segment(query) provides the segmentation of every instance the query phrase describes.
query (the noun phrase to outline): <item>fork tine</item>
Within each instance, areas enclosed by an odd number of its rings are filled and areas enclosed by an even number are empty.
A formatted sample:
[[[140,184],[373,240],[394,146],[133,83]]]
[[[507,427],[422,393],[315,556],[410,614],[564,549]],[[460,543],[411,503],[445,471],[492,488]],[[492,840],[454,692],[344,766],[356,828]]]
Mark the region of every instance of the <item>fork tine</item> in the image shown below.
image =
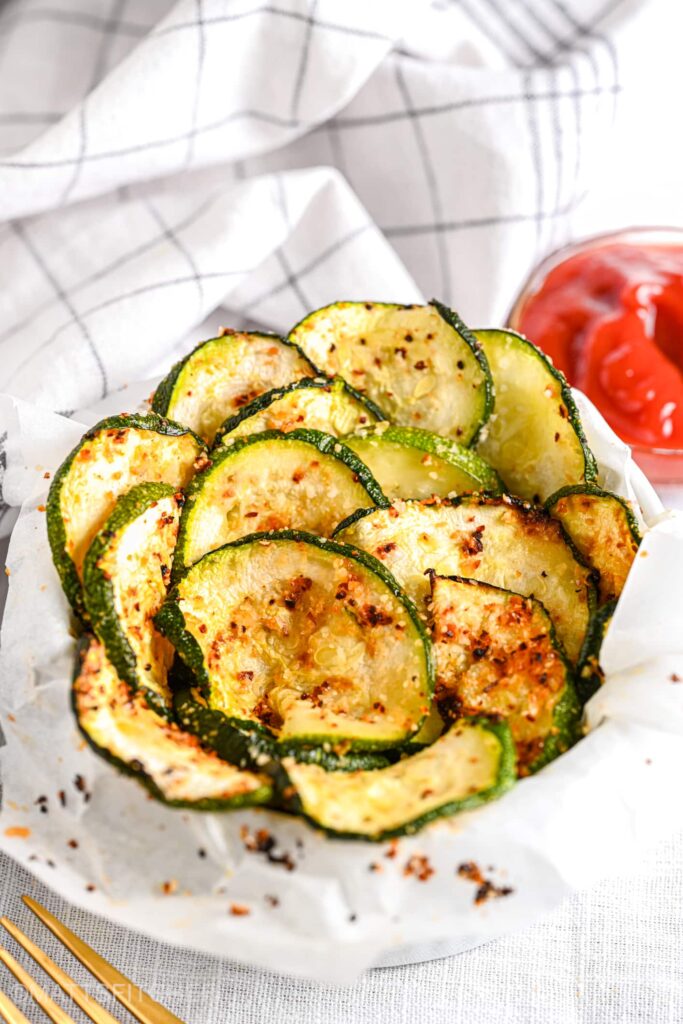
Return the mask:
[[[184,1024],[181,1020],[147,994],[90,947],[40,904],[25,894],[22,899],[28,908],[50,929],[55,936],[114,996],[142,1024]]]
[[[8,1024],[30,1024],[26,1017],[4,993],[0,990],[0,1018]]]
[[[55,1024],[75,1024],[72,1017],[59,1007],[49,995],[15,959],[8,951],[0,947],[0,960],[10,971],[19,982],[28,992],[31,997],[50,1019]]]
[[[81,1009],[95,1024],[121,1024],[107,1010],[84,990],[25,934],[6,917],[0,917],[0,923],[11,936]]]

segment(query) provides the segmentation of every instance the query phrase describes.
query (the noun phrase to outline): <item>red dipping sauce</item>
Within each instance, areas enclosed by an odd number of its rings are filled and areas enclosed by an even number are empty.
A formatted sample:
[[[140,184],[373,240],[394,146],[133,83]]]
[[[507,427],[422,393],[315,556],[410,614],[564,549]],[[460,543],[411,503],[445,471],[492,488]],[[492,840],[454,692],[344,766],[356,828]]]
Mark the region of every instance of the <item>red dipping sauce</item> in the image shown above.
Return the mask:
[[[596,239],[550,259],[538,270],[511,315],[511,326],[535,342],[566,375],[570,383],[587,394],[622,440],[639,447],[661,449],[683,449],[683,231],[671,245],[655,240],[664,233],[634,231],[611,239]]]

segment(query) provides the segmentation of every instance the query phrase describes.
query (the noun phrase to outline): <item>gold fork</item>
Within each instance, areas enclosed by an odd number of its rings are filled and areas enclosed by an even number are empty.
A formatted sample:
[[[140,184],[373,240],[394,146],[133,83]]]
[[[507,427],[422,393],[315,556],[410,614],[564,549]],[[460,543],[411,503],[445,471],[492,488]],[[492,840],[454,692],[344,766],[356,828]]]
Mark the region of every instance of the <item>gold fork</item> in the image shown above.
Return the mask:
[[[175,1015],[153,999],[104,959],[39,903],[28,896],[22,896],[24,903],[97,980],[101,982],[128,1011],[142,1024],[184,1024]],[[9,934],[81,1009],[94,1024],[121,1024],[106,1009],[83,989],[8,918],[0,916],[0,923]],[[0,946],[0,960],[54,1024],[74,1024],[73,1018],[63,1010],[7,950]],[[0,1019],[8,1024],[31,1024],[21,1010],[0,989]]]

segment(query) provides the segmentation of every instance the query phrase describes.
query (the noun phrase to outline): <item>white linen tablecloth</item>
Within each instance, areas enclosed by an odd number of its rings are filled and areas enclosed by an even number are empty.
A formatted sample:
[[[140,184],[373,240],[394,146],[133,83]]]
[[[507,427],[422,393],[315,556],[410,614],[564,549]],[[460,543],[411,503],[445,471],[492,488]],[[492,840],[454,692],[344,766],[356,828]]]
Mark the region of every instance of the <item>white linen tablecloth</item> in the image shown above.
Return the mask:
[[[501,322],[526,271],[544,252],[574,235],[637,222],[683,223],[678,180],[682,145],[676,128],[683,67],[678,56],[683,14],[676,0],[177,0],[12,0],[0,7],[0,389],[67,415],[136,379],[153,375],[220,325],[252,323],[283,331],[309,310],[339,297],[408,300],[437,295],[476,325]],[[45,938],[20,907],[17,894],[32,891],[109,958],[189,1022],[433,1022],[575,1024],[683,1021],[683,839],[656,848],[634,878],[609,881],[521,933],[447,960],[371,973],[350,989],[328,989],[172,950],[65,906],[4,857],[0,859],[0,909]],[[8,495],[2,496],[3,448],[13,440],[0,422],[0,526],[6,534],[14,518]],[[5,976],[0,985],[25,1003]]]

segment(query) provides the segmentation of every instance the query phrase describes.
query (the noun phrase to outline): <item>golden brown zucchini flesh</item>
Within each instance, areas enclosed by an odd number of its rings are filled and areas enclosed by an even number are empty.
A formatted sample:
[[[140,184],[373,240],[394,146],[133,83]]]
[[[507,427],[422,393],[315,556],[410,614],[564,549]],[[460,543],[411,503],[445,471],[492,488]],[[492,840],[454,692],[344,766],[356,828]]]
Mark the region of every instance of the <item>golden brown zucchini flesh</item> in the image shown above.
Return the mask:
[[[508,722],[515,743],[520,773],[529,774],[565,750],[576,740],[579,709],[569,665],[557,644],[550,618],[540,602],[475,580],[431,574],[431,616],[437,674],[436,699],[457,716],[489,715],[502,717]]]
[[[601,604],[615,600],[621,594],[641,539],[639,528],[633,511],[626,500],[593,484],[561,489],[548,500],[547,507],[553,517],[559,520],[588,564],[599,572],[599,595]]]
[[[358,514],[355,522],[342,523],[335,535],[345,543],[363,548],[383,562],[420,608],[425,611],[430,588],[427,571],[431,569],[442,575],[457,575],[475,579],[541,600],[552,619],[558,636],[572,661],[578,657],[594,603],[594,590],[591,571],[582,563],[559,523],[543,510],[507,497],[485,497],[472,495],[450,500],[394,502],[391,507]]]
[[[400,744],[416,733],[431,705],[433,674],[430,641],[415,609],[383,566],[369,556],[324,539],[293,530],[244,538],[208,554],[187,570],[156,617],[157,624],[195,675],[211,707],[242,723],[261,725],[279,739],[350,744],[359,750]]]
[[[137,778],[157,798],[167,804],[203,810],[221,810],[267,802],[272,795],[272,785],[266,776],[237,768],[202,747],[197,738],[157,715],[140,695],[134,694],[118,676],[98,641],[90,640],[82,651],[72,692],[73,705],[79,728],[92,748],[121,771]]]

